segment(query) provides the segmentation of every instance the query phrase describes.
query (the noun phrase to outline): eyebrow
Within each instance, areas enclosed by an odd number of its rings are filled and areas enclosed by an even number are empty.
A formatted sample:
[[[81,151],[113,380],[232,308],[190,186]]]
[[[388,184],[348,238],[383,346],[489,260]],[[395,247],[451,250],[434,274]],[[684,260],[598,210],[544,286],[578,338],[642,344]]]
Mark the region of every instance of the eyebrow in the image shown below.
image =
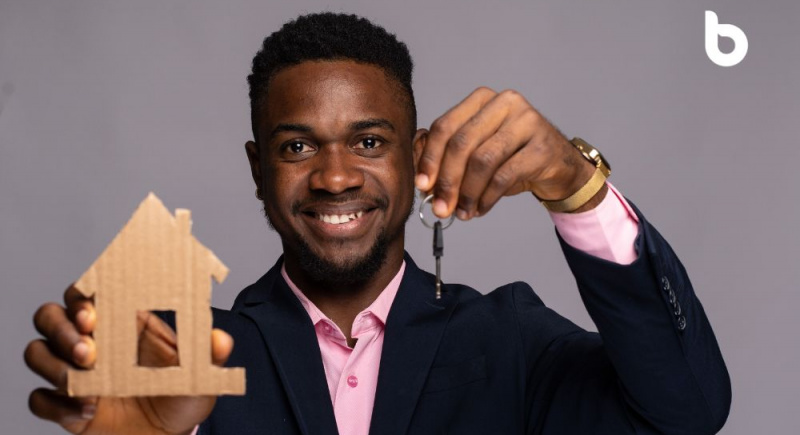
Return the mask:
[[[314,130],[309,126],[304,124],[282,123],[276,126],[272,131],[270,135],[270,140],[276,136],[280,133],[285,132],[295,132],[310,133]]]
[[[394,132],[395,129],[392,123],[385,119],[381,118],[370,118],[363,120],[357,121],[350,123],[348,127],[352,131],[356,131],[374,128],[382,128]],[[310,126],[305,124],[289,123],[280,123],[272,131],[269,138],[273,138],[283,132],[289,132],[312,133],[314,129]]]
[[[363,130],[376,127],[385,129],[394,132],[395,129],[392,123],[385,119],[379,118],[372,118],[368,119],[354,122],[349,125],[350,130],[354,131]]]

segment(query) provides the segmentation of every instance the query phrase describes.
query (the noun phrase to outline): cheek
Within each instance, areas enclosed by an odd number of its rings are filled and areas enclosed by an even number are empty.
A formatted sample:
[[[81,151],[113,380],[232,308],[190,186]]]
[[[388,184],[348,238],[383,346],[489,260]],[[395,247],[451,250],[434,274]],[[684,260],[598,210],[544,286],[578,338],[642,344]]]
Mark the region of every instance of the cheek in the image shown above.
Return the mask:
[[[390,167],[386,168],[388,172],[388,189],[390,189],[392,198],[397,204],[397,208],[403,209],[403,214],[408,207],[410,207],[414,197],[414,187],[413,180],[414,172],[413,163],[410,153],[404,154],[392,159],[389,163]]]
[[[273,166],[267,166],[263,176],[263,187],[268,210],[273,210],[277,213],[287,214],[291,213],[291,203],[298,197],[299,181],[293,172],[284,170],[286,168],[277,168]]]

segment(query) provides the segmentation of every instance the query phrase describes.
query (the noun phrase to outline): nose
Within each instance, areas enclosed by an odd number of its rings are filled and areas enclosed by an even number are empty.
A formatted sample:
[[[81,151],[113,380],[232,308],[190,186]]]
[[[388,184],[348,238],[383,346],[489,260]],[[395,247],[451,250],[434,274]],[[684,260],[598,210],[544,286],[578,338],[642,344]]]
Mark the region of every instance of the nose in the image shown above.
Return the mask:
[[[331,145],[327,146],[323,146],[319,153],[315,156],[316,166],[309,180],[309,187],[313,190],[323,190],[333,194],[339,194],[344,192],[349,189],[362,187],[364,183],[364,175],[359,165],[358,156],[352,154],[345,146]]]

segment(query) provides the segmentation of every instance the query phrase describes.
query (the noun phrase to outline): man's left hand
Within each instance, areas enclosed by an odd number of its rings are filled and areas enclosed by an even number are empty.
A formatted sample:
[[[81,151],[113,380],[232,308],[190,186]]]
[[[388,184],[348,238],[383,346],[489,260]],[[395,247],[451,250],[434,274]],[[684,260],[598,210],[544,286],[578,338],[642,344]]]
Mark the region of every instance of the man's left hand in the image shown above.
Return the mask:
[[[417,164],[416,187],[421,191],[434,193],[433,212],[441,219],[455,213],[458,218],[464,220],[486,214],[500,198],[528,191],[544,200],[559,200],[569,197],[590,179],[595,169],[569,142],[560,131],[547,120],[519,93],[510,89],[499,93],[484,87],[475,90],[467,98],[434,121],[427,134],[418,134],[414,147],[414,157]],[[598,201],[592,200],[576,211],[593,208]],[[596,196],[603,198],[605,188]]]

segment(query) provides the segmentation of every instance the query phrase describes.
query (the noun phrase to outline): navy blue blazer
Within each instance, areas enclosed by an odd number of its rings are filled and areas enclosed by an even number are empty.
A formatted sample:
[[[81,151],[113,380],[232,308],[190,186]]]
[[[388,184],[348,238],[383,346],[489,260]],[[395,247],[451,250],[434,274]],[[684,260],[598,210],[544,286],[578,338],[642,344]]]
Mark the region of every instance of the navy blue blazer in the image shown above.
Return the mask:
[[[441,300],[434,299],[434,276],[419,269],[407,254],[405,274],[387,320],[370,432],[376,435],[407,434],[710,434],[719,431],[728,416],[731,397],[729,377],[709,322],[681,263],[665,241],[639,212],[638,260],[627,267],[599,259],[572,248],[559,238],[583,300],[600,334],[587,332],[546,307],[529,286],[521,282],[511,283],[484,295],[464,285],[446,284]],[[200,434],[336,434],[337,429],[315,331],[307,313],[280,276],[280,261],[264,276],[239,294],[231,311],[215,310],[215,324],[231,333],[236,343],[228,365],[246,367],[247,395],[220,397],[209,419],[201,425]]]

